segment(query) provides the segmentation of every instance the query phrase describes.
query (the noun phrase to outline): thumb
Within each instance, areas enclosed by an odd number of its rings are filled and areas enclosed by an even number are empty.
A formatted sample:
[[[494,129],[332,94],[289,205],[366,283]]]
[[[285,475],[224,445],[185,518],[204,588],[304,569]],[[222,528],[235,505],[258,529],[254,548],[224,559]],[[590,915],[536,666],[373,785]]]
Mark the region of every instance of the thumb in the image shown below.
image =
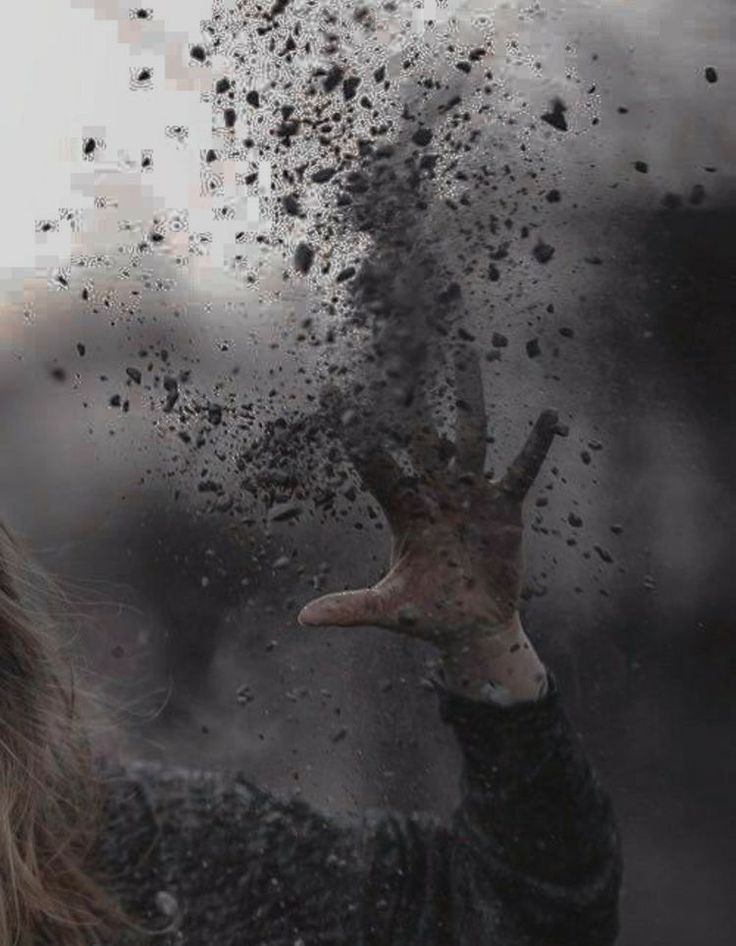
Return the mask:
[[[380,625],[385,617],[385,603],[380,593],[373,589],[362,589],[323,596],[307,604],[298,616],[299,623],[303,626],[331,626],[350,627],[368,625]]]

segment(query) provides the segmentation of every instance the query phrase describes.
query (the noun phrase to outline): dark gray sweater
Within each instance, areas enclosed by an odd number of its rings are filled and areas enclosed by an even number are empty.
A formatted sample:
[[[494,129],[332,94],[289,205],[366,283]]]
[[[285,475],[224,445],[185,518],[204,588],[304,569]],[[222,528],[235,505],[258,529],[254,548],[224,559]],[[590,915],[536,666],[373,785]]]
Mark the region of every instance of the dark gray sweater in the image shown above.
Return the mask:
[[[106,775],[106,828],[96,856],[101,869],[126,906],[149,928],[170,928],[152,943],[202,946],[458,946],[606,946],[616,939],[620,865],[619,846],[611,809],[562,710],[555,687],[541,702],[505,708],[460,697],[439,686],[442,717],[453,726],[464,753],[462,800],[450,827],[428,816],[377,812],[348,822],[325,816],[299,802],[279,802],[236,775],[202,774],[137,766]],[[130,943],[147,942],[146,937],[131,936]]]

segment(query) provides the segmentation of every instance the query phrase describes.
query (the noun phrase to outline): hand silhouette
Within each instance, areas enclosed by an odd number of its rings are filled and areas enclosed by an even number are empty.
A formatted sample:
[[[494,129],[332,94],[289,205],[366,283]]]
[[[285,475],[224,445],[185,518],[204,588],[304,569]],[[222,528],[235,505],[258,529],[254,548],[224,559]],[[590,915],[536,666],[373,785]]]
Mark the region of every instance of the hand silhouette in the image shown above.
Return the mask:
[[[383,509],[393,534],[391,565],[385,577],[371,588],[326,595],[308,604],[299,615],[300,624],[314,626],[378,626],[432,642],[440,647],[507,629],[517,611],[522,583],[522,503],[538,474],[556,433],[562,433],[555,411],[543,411],[520,453],[500,479],[490,481],[484,474],[486,447],[486,418],[479,364],[473,353],[456,363],[457,425],[454,448],[449,449],[430,421],[416,432],[409,447],[418,476],[409,480],[389,453],[373,445],[347,446],[351,457],[365,485]]]

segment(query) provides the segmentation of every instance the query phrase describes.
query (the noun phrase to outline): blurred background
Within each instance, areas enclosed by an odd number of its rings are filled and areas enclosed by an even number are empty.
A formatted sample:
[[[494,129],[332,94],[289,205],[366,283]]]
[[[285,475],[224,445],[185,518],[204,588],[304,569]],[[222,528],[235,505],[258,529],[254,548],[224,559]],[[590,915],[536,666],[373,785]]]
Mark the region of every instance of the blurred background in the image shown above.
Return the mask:
[[[3,515],[60,583],[72,647],[115,723],[99,735],[106,749],[188,766],[239,768],[264,786],[336,810],[381,806],[449,812],[457,796],[458,754],[422,681],[431,653],[378,630],[306,631],[295,624],[297,609],[312,595],[375,580],[389,551],[359,490],[346,489],[347,509],[337,516],[320,515],[319,484],[296,476],[273,447],[295,411],[310,408],[310,381],[327,363],[350,369],[350,338],[327,352],[293,340],[325,291],[318,274],[283,282],[284,261],[269,196],[274,167],[255,164],[242,221],[215,226],[197,161],[212,139],[210,77],[186,58],[212,3],[160,1],[146,18],[113,0],[81,0],[69,5],[35,1],[15,10],[3,114],[9,145],[4,152],[0,359],[0,481]],[[736,351],[734,9],[726,0],[650,0],[636,5],[579,1],[553,4],[361,4],[371,7],[390,64],[437,23],[454,29],[459,44],[492,21],[494,44],[489,60],[501,103],[483,126],[475,164],[535,155],[523,186],[482,192],[468,216],[528,213],[555,259],[541,268],[515,249],[490,314],[480,296],[468,304],[491,411],[491,465],[507,463],[539,408],[553,403],[571,425],[570,437],[557,443],[531,503],[525,623],[563,686],[568,707],[614,797],[624,836],[626,867],[621,943],[627,946],[732,943],[736,916],[729,880],[734,875],[735,573],[731,555],[736,526]],[[557,97],[565,103],[568,132],[529,128],[524,116],[544,114]],[[156,80],[144,103],[130,81],[145,65]],[[438,194],[426,210],[427,230],[444,229]],[[449,258],[458,250],[450,227],[439,247]],[[167,222],[165,252],[155,245],[156,220]],[[198,231],[212,232],[205,251],[191,250]],[[103,157],[83,154],[88,140],[105,143]],[[267,488],[258,480],[273,454]],[[186,125],[189,143],[169,131]]]

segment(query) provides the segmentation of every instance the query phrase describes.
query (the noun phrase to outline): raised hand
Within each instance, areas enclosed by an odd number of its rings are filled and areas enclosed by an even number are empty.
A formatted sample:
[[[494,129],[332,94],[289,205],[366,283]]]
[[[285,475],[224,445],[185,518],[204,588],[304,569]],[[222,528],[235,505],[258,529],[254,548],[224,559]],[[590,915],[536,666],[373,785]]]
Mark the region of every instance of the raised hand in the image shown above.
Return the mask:
[[[373,446],[347,448],[365,485],[380,504],[392,529],[393,545],[390,571],[372,588],[327,595],[308,604],[298,618],[303,625],[355,626],[375,625],[434,642],[445,651],[456,643],[503,632],[512,625],[517,611],[522,581],[522,503],[536,478],[559,426],[555,411],[542,412],[519,455],[499,480],[488,480],[485,475],[486,417],[479,366],[474,354],[457,360],[458,419],[454,446],[449,449],[427,415],[413,437],[409,447],[418,476],[409,480],[390,454]]]

